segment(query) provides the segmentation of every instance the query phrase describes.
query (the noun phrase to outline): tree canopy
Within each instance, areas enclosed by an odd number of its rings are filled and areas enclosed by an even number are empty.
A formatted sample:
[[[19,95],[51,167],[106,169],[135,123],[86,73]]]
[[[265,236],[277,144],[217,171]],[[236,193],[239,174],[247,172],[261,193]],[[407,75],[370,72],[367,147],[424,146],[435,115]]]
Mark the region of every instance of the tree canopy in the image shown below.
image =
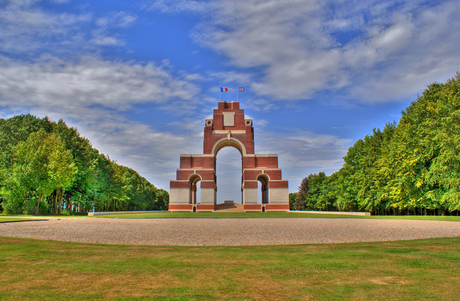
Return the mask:
[[[0,186],[1,206],[5,212],[18,214],[23,213],[54,213],[61,214],[63,209],[68,213],[85,213],[94,209],[98,211],[140,210],[164,210],[168,208],[169,196],[167,191],[157,188],[131,168],[117,164],[92,146],[88,139],[81,137],[76,128],[69,128],[64,121],[52,122],[46,117],[41,119],[29,114],[15,116],[9,119],[0,119]]]
[[[292,202],[292,209],[322,210],[326,208],[343,211],[369,211],[375,214],[391,214],[406,213],[417,214],[458,213],[460,205],[460,74],[458,74],[444,84],[436,83],[429,85],[425,91],[403,111],[399,123],[387,123],[383,130],[374,129],[372,134],[357,141],[347,152],[342,168],[328,177],[322,173],[307,176],[307,189],[303,188],[305,178],[296,197],[302,196],[302,200]]]

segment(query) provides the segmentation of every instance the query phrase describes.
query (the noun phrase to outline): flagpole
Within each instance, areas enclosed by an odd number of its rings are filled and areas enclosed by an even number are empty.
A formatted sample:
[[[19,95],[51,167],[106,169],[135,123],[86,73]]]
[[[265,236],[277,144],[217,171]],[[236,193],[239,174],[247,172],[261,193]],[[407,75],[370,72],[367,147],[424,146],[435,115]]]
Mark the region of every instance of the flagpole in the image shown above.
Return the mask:
[[[237,87],[237,101],[240,101],[238,99],[239,89]]]
[[[219,102],[221,99],[221,90],[223,89],[219,88]]]

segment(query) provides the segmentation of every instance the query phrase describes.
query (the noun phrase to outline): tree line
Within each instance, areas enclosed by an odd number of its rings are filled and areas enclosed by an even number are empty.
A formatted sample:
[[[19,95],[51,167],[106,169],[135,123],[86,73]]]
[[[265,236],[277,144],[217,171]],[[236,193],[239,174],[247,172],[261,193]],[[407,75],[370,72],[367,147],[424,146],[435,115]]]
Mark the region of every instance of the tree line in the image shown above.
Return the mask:
[[[29,114],[15,116],[8,119],[0,119],[0,202],[2,210],[9,214],[19,214],[23,213],[32,214],[83,214],[90,211],[162,210],[168,209],[169,196],[168,192],[156,187],[132,169],[118,164],[92,146],[89,140],[81,136],[75,128],[67,126],[63,120],[53,122],[47,117],[41,119]]]
[[[425,215],[450,214],[458,215],[460,207],[460,75],[458,74],[444,84],[436,83],[429,85],[425,91],[403,111],[399,123],[387,123],[383,129],[373,129],[372,133],[359,140],[349,149],[344,159],[344,164],[340,170],[328,176],[321,172],[317,174],[311,174],[302,180],[297,193],[290,194],[290,209],[299,210],[353,211],[366,211],[381,215],[394,214],[421,214]]]

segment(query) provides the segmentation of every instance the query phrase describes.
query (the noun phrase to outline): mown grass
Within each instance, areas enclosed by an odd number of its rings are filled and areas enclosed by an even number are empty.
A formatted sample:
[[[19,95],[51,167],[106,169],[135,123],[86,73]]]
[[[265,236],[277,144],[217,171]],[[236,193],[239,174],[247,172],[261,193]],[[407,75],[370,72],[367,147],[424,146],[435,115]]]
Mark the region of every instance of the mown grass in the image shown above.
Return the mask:
[[[0,299],[7,300],[225,300],[458,300],[458,284],[460,280],[460,238],[446,238],[408,241],[311,245],[221,247],[131,246],[70,243],[0,237]]]
[[[295,213],[297,212],[168,212],[163,212],[140,213],[132,214],[119,214],[101,215],[95,217],[102,218],[355,218],[378,219],[401,219],[424,220],[457,221],[460,221],[460,216],[419,216],[415,215],[395,216],[366,216],[323,214]]]

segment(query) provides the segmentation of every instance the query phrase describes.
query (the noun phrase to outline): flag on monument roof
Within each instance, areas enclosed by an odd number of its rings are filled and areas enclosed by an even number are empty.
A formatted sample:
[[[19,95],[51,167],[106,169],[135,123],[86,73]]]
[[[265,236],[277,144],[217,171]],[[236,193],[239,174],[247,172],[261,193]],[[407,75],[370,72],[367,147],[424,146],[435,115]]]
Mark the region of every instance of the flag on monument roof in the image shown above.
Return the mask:
[[[228,90],[228,88],[224,87],[219,88],[221,89],[221,92],[227,92]]]
[[[244,92],[245,91],[244,87],[239,87],[238,90],[240,92]]]

